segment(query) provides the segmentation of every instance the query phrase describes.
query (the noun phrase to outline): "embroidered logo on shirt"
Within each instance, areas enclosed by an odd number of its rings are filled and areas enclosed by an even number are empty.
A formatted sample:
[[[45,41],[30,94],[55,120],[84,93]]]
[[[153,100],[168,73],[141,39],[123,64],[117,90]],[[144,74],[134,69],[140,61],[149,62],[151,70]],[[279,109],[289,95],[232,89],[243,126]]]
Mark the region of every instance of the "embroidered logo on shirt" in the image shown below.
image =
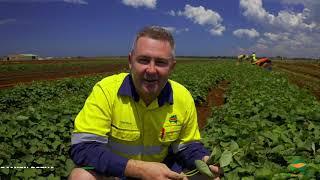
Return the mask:
[[[172,123],[177,123],[177,116],[176,115],[172,115],[169,119],[169,122]]]

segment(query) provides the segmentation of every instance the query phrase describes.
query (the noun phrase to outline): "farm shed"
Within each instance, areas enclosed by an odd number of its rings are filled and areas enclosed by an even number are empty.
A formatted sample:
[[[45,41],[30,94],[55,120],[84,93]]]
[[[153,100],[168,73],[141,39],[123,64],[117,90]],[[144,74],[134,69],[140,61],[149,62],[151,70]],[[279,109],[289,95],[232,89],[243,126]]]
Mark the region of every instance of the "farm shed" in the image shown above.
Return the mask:
[[[9,60],[7,61],[16,60],[38,60],[39,58],[39,56],[34,54],[15,54],[13,55],[9,55],[4,57],[3,60]]]

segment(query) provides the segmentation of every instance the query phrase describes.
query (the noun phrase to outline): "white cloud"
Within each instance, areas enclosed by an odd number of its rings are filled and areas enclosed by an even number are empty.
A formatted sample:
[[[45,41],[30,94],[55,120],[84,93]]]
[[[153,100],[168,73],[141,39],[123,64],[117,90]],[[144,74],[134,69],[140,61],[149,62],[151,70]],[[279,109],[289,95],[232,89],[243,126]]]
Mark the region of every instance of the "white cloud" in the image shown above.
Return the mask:
[[[225,30],[225,27],[221,25],[217,25],[217,26],[209,30],[210,34],[214,36],[218,36],[222,35],[224,30]]]
[[[244,16],[248,18],[248,20],[252,20],[266,31],[260,39],[251,47],[249,49],[258,53],[262,53],[269,56],[276,56],[278,55],[290,57],[320,57],[320,53],[319,49],[320,45],[320,1],[316,0],[280,0],[280,2],[285,5],[285,8],[276,13],[269,13],[263,6],[262,0],[240,0],[240,7]],[[290,6],[297,4],[303,5],[303,9],[298,12],[294,6]],[[275,3],[279,2],[278,0],[269,0]]]
[[[63,2],[76,4],[80,4],[84,5],[89,3],[85,0],[0,0],[0,2],[4,2],[17,3],[32,3],[37,2],[41,3],[54,2]]]
[[[89,4],[84,0],[63,0],[64,2],[76,4]]]
[[[252,28],[253,29],[238,29],[234,31],[233,30],[233,35],[234,35],[240,38],[247,36],[247,37],[252,38],[259,37],[260,34],[256,30]]]
[[[176,15],[175,11],[171,10],[168,12],[167,13],[167,14],[172,16],[176,16]]]
[[[183,32],[188,32],[189,30],[189,28],[182,28],[184,29],[180,29],[176,30],[176,33],[179,34]]]
[[[188,32],[189,30],[189,28],[178,29],[174,27],[169,26],[167,27],[163,26],[162,28],[163,28],[171,32],[172,33],[174,33],[179,34],[183,32]]]
[[[174,33],[176,29],[177,28],[172,27],[168,27],[162,26],[162,28],[167,29],[165,30],[172,32],[170,33]]]
[[[156,8],[156,4],[157,3],[156,1],[158,0],[122,0],[122,3],[128,6],[131,6],[135,8],[142,7],[144,6],[148,8],[152,9]]]
[[[288,11],[281,11],[277,14],[279,15],[275,18],[274,17],[274,21],[270,22],[272,24],[278,27],[281,27],[285,29],[298,28],[302,29],[303,30],[312,30],[316,27],[316,23],[314,22],[308,23],[310,24],[304,23],[304,20],[307,18],[305,13],[296,13]],[[304,12],[308,11],[306,8]]]
[[[242,8],[244,10],[243,13],[244,16],[254,18],[258,20],[265,20],[267,18],[271,18],[273,17],[268,17],[269,14],[267,12],[262,6],[262,1],[260,0],[240,0],[240,8]]]
[[[294,57],[320,57],[319,49],[320,45],[320,36],[311,35],[305,32],[298,33],[278,32],[280,33],[266,32],[263,37],[258,40],[256,44],[249,48],[253,51],[257,52],[257,55],[279,56]]]
[[[11,23],[16,21],[16,19],[4,19],[0,20],[0,25]]]
[[[189,28],[184,28],[183,31],[188,32],[189,30]]]
[[[281,33],[277,34],[269,32],[265,33],[264,32],[264,36],[270,40],[273,41],[288,40],[290,35],[289,33]]]
[[[319,23],[320,21],[320,1],[318,0],[281,0],[281,3],[290,5],[293,4],[300,4],[304,6],[306,8],[310,10],[308,17],[309,20],[315,21]]]
[[[238,53],[247,53],[256,52],[257,56],[267,56],[271,57],[273,56],[296,57],[303,57],[316,58],[320,57],[319,46],[320,48],[320,36],[310,35],[310,33],[302,32],[298,33],[280,32],[277,33],[273,32],[265,32],[257,41],[257,42],[250,47],[245,48],[241,47],[237,48]]]
[[[274,15],[266,11],[263,7],[262,0],[240,0],[240,7],[243,11],[243,15],[250,19],[252,19],[262,24],[272,26],[276,28],[281,28],[285,30],[291,31],[295,31],[296,29],[303,30],[307,30],[311,31],[316,28],[317,24],[313,21],[306,21],[310,16],[310,9],[306,8],[301,12],[299,13],[294,12],[287,10],[283,10],[279,11],[277,15]]]
[[[176,13],[180,16],[184,16],[192,21],[196,24],[203,25],[201,26],[208,25],[210,26],[210,31],[209,29],[210,34],[215,35],[222,35],[222,34],[225,29],[225,28],[221,23],[223,20],[219,14],[219,13],[216,12],[210,9],[206,9],[202,6],[196,7],[194,7],[188,4],[186,5],[185,6],[184,11],[179,11]]]

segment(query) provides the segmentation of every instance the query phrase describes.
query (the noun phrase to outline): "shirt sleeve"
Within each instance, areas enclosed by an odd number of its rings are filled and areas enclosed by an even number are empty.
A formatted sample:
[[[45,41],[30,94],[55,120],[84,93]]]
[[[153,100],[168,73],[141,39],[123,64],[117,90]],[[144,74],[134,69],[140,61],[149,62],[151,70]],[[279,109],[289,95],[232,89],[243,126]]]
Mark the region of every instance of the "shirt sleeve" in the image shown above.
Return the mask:
[[[201,159],[205,156],[209,156],[210,154],[208,150],[204,147],[202,143],[198,142],[193,142],[195,143],[191,143],[184,146],[186,147],[177,153],[177,160],[181,162],[179,163],[183,165],[181,166],[190,170],[195,169],[195,160],[203,160]]]
[[[73,133],[89,133],[104,137],[108,137],[106,134],[110,132],[111,126],[112,97],[110,93],[98,83],[94,86],[93,90],[87,99],[82,109],[77,116],[75,120],[75,125]]]
[[[96,142],[85,142],[77,144],[71,146],[70,152],[70,156],[73,161],[79,166],[89,166],[94,167],[94,170],[99,173],[109,176],[120,177],[124,177],[124,174],[128,159],[120,156],[111,152],[108,148],[106,148],[105,144]]]
[[[115,154],[105,145],[108,143],[108,134],[111,128],[112,96],[108,90],[101,85],[101,83],[97,83],[93,88],[92,92],[87,99],[82,109],[77,116],[75,120],[75,125],[71,140],[72,146],[70,150],[70,155],[72,159],[77,165],[82,166],[92,166],[96,172],[98,172],[108,176],[123,177],[125,169],[128,159]],[[107,84],[103,84],[104,86]]]
[[[181,173],[184,169],[188,169],[190,170],[195,169],[195,166],[194,161],[196,160],[200,160],[205,156],[209,156],[209,151],[205,148],[204,147],[202,143],[195,142],[187,144],[184,149],[176,153],[174,153],[172,147],[170,146],[168,150],[168,154],[164,160],[163,163],[167,165],[170,169],[178,173]]]

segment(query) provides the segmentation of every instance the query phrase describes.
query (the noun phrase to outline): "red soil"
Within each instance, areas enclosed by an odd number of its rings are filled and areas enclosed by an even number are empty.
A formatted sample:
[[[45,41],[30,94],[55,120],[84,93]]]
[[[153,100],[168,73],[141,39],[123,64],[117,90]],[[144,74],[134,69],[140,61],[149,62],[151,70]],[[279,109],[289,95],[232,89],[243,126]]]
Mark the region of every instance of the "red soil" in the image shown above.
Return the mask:
[[[205,126],[207,122],[207,120],[212,114],[212,106],[222,106],[224,103],[224,94],[229,82],[225,80],[219,83],[217,87],[212,88],[209,92],[206,99],[206,102],[202,104],[196,106],[197,110],[198,118],[198,124],[200,129],[203,129]]]

